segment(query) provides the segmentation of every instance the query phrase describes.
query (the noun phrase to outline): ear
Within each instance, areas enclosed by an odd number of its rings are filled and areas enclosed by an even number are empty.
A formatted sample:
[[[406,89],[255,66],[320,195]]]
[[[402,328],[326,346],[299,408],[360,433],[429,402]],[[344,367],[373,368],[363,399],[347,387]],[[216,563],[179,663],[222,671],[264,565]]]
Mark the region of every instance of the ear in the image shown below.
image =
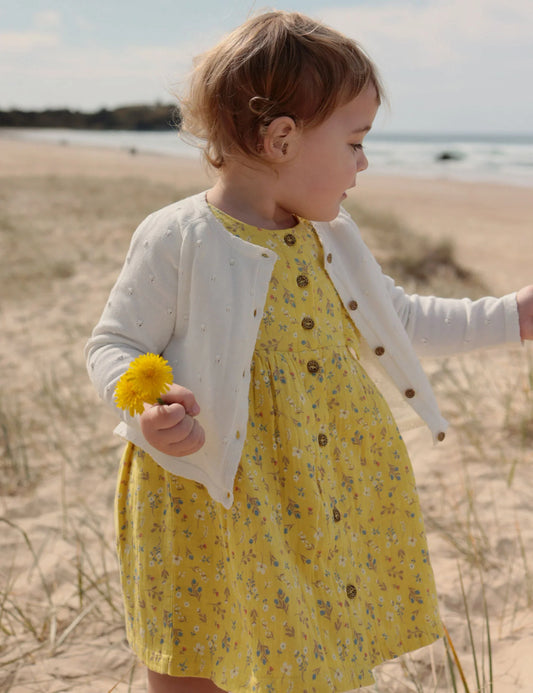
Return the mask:
[[[289,159],[294,152],[299,135],[299,130],[293,118],[286,116],[280,116],[272,121],[265,129],[262,134],[262,141],[260,144],[260,150],[263,157],[271,163],[280,163]]]

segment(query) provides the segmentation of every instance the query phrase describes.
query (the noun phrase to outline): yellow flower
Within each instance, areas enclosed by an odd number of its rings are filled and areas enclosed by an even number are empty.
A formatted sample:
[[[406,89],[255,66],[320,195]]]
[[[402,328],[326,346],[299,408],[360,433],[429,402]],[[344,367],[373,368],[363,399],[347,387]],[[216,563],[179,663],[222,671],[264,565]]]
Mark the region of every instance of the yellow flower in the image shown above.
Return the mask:
[[[169,389],[173,379],[172,370],[167,361],[159,355],[148,353],[139,356],[131,363],[127,372],[128,378],[134,385],[134,389],[141,394],[145,401],[152,404],[155,403],[160,396]]]
[[[148,353],[139,356],[132,362],[117,384],[114,395],[118,406],[123,409],[128,409],[132,416],[133,412],[140,413],[144,410],[144,402],[154,404],[162,394],[168,390],[173,380],[172,370],[167,361],[159,355]]]
[[[132,382],[123,376],[118,382],[114,392],[114,396],[117,406],[122,409],[127,410],[132,417],[135,413],[142,413],[144,409],[144,400],[134,388],[134,386]]]

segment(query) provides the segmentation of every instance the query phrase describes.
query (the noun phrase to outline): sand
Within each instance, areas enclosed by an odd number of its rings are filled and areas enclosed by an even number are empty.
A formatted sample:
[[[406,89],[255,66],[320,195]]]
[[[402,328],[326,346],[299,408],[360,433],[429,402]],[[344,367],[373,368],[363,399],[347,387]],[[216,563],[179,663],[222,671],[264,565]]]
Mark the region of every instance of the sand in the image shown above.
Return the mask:
[[[2,285],[0,312],[0,442],[2,481],[0,496],[0,690],[15,693],[144,691],[144,670],[134,660],[124,640],[117,569],[114,556],[113,499],[120,444],[111,434],[115,419],[97,399],[86,376],[82,350],[119,269],[133,229],[147,213],[175,198],[208,185],[206,173],[193,161],[108,150],[32,143],[0,139],[0,266]],[[485,614],[489,617],[494,689],[498,693],[529,693],[533,676],[533,452],[533,350],[516,345],[438,362],[426,362],[444,412],[453,426],[444,444],[434,448],[424,427],[405,431],[416,472],[444,620],[466,673],[471,691],[476,689],[464,601],[468,608],[482,684],[489,675]],[[461,263],[477,272],[496,295],[532,282],[531,189],[495,185],[373,176],[367,172],[353,194],[361,206],[393,214],[427,238],[450,238]],[[443,660],[442,646],[438,645],[381,668],[377,691],[453,691]]]

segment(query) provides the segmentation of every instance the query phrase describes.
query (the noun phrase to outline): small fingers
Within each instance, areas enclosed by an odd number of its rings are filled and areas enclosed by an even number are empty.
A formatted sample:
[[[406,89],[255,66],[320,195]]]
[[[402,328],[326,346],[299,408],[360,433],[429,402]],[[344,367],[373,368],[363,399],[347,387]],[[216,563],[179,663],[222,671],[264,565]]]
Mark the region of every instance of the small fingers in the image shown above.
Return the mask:
[[[166,446],[170,446],[174,444],[179,444],[189,436],[194,426],[194,419],[186,414],[180,421],[171,427],[161,428],[158,431],[158,439]]]
[[[171,428],[181,422],[186,415],[185,408],[179,402],[167,405],[145,405],[145,410],[141,416],[141,428],[144,434],[147,432],[163,430]]]
[[[169,454],[176,456],[181,456],[191,454],[201,449],[205,442],[205,432],[203,428],[195,418],[187,417],[192,422],[192,426],[187,436],[179,442],[174,442],[169,445]]]
[[[173,384],[167,392],[160,396],[160,401],[166,404],[178,403],[182,404],[186,411],[191,416],[197,416],[200,412],[200,408],[193,393],[188,389],[178,385]]]
[[[141,429],[146,440],[157,449],[166,454],[177,456],[189,454],[196,451],[202,447],[205,441],[205,434],[203,428],[195,418],[187,415],[181,405],[175,404],[168,406],[156,406],[144,413],[141,417]],[[163,411],[171,408],[173,411]]]

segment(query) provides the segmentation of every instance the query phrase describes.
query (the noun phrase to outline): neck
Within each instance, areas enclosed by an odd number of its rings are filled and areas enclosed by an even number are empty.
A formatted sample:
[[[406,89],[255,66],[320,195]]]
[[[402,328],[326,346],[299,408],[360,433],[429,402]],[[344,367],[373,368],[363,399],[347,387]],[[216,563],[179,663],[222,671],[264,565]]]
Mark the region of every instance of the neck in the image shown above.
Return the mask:
[[[276,170],[260,165],[246,166],[241,163],[233,162],[226,165],[219,175],[217,182],[207,193],[207,201],[217,208],[238,220],[251,225],[266,229],[283,229],[293,227],[296,222],[294,215],[280,206],[277,201],[277,190],[278,176]]]

